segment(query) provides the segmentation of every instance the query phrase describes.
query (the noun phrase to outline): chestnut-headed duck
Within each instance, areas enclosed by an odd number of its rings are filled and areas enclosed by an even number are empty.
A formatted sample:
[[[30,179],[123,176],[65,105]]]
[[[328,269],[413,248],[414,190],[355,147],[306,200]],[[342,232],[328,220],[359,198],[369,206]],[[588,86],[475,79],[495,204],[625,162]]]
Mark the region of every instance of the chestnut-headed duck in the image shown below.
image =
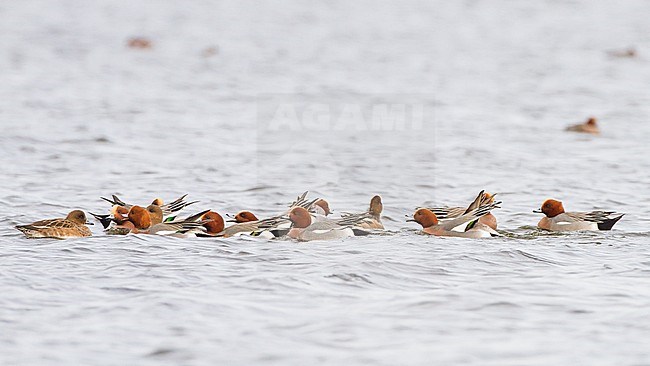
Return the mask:
[[[442,207],[432,207],[427,208],[434,213],[439,220],[451,219],[459,217],[483,205],[494,203],[496,194],[492,194],[483,191],[468,207],[450,207],[446,206]],[[476,222],[474,221],[470,222],[462,231],[477,230],[482,230],[490,232],[493,236],[497,236],[501,235],[497,231],[497,218],[490,212],[485,215],[480,217]]]
[[[227,220],[229,222],[234,222],[235,224],[229,226],[222,229],[218,236],[227,237],[242,235],[249,235],[255,231],[259,230],[259,220],[256,215],[249,211],[240,211],[235,215],[233,219]]]
[[[582,133],[587,133],[596,135],[600,134],[600,131],[597,122],[596,118],[590,116],[586,122],[579,124],[568,126],[565,131],[579,132]]]
[[[210,237],[221,236],[218,234],[223,231],[225,222],[223,218],[218,212],[207,210],[198,214],[191,216],[184,220],[180,221],[175,221],[163,223],[164,224],[168,224],[165,229],[155,233],[155,234],[182,238],[193,237]]]
[[[92,235],[91,230],[85,225],[92,224],[87,222],[85,213],[80,210],[72,210],[65,218],[61,218],[42,220],[26,225],[17,225],[15,228],[24,233],[27,238],[52,238],[61,239],[83,237],[88,237]]]
[[[541,208],[533,211],[535,213],[542,213],[546,215],[539,221],[538,226],[541,229],[551,231],[581,231],[585,230],[589,231],[610,230],[625,214],[608,211],[576,212],[565,212],[562,202],[554,199],[548,199],[542,204]]]
[[[125,206],[115,205],[111,209],[112,217],[109,215],[100,215],[91,213],[95,218],[101,222],[105,230],[105,233],[109,235],[125,235],[131,233],[136,233],[148,229],[151,225],[151,216],[147,209],[140,206],[130,206],[129,210]],[[116,225],[111,226],[111,223],[115,223]],[[140,228],[136,227],[136,222]]]
[[[140,206],[135,205],[130,208],[128,214],[128,221],[123,224],[126,228],[129,222],[133,227],[131,230],[132,233],[145,233],[152,227],[152,222],[151,215],[147,209]]]
[[[437,215],[432,210],[425,208],[420,208],[415,211],[412,219],[406,221],[413,221],[419,223],[423,228],[423,233],[431,235],[442,236],[449,236],[471,238],[476,238],[493,237],[492,232],[481,227],[472,228],[461,232],[452,230],[459,226],[478,219],[487,214],[492,210],[499,207],[500,202],[495,202],[486,198],[483,190],[475,199],[463,213],[458,216],[455,211],[453,217],[449,215],[439,219]]]
[[[243,223],[249,222],[260,221],[259,220],[256,215],[249,211],[241,211],[236,214],[232,220],[228,220],[228,222]]]
[[[353,230],[349,227],[342,226],[330,220],[321,220],[314,222],[311,215],[308,210],[302,207],[294,207],[289,213],[289,219],[292,224],[291,228],[287,234],[291,238],[302,241],[321,240],[334,240],[354,236]]]
[[[366,212],[355,214],[343,213],[341,219],[335,220],[339,225],[352,225],[352,226],[364,229],[376,229],[383,230],[384,227],[381,221],[381,214],[383,210],[383,205],[381,197],[379,195],[375,195],[370,202],[369,208]]]
[[[316,215],[325,217],[331,214],[332,213],[330,209],[329,204],[325,199],[319,198],[311,206],[308,210],[312,213]]]
[[[331,220],[312,221],[312,216],[304,207],[295,207],[290,211],[289,216],[292,226],[286,235],[292,238],[302,241],[323,240],[335,240],[360,235],[367,235],[369,232],[358,229],[354,229],[349,226],[342,226]]]
[[[225,227],[225,223],[223,217],[218,213],[214,211],[208,211],[199,218],[202,224],[205,229],[205,233],[196,233],[197,236],[216,236],[223,231]]]

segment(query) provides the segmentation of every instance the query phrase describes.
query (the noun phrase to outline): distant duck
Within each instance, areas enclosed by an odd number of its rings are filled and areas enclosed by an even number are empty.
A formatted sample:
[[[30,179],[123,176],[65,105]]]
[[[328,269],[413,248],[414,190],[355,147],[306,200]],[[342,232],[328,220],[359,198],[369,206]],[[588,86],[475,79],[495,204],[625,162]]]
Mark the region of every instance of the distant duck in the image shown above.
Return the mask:
[[[586,122],[579,124],[568,126],[566,129],[566,131],[586,133],[597,135],[601,134],[595,117],[590,117]]]
[[[19,225],[15,228],[25,234],[27,238],[54,238],[61,239],[81,237],[88,237],[92,235],[91,230],[85,225],[92,224],[87,222],[85,213],[80,210],[73,210],[64,218],[50,219],[37,221],[31,224],[25,225]]]
[[[134,37],[130,39],[129,39],[127,43],[128,48],[143,49],[148,49],[152,48],[152,42],[148,39],[144,37]]]
[[[612,50],[607,52],[610,57],[621,58],[633,58],[637,57],[638,54],[636,49],[632,47],[629,48],[620,50]]]

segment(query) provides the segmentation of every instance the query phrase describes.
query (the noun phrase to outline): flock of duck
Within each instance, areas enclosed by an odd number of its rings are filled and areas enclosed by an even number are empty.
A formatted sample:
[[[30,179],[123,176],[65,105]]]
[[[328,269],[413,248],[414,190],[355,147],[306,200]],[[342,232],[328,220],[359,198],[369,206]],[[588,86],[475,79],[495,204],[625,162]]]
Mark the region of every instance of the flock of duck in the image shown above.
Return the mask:
[[[185,195],[166,205],[159,197],[146,206],[127,204],[114,195],[110,198],[101,198],[111,204],[109,214],[90,214],[103,225],[106,234],[119,235],[135,234],[160,235],[179,237],[230,237],[244,235],[271,238],[287,237],[301,241],[324,240],[334,240],[354,236],[362,236],[385,231],[381,216],[383,209],[382,198],[377,195],[373,197],[367,210],[357,213],[343,213],[334,219],[328,202],[323,198],[308,199],[306,191],[288,206],[287,210],[269,218],[260,219],[250,211],[240,211],[235,216],[225,215],[231,223],[228,227],[222,215],[212,210],[205,210],[184,218],[178,218],[178,212],[197,202],[185,200]],[[421,225],[423,234],[471,238],[487,238],[501,235],[497,230],[497,220],[492,211],[500,207],[501,201],[495,201],[495,195],[482,190],[467,207],[442,206],[418,208],[408,220]],[[608,211],[576,212],[565,212],[562,202],[548,198],[536,212],[545,214],[538,224],[539,229],[554,231],[610,230],[624,214]],[[44,220],[15,227],[29,238],[56,238],[60,239],[91,236],[92,232],[86,225],[91,224],[82,210],[74,210],[64,218]]]
[[[157,198],[145,207],[125,203],[114,195],[109,199],[100,197],[112,205],[109,214],[92,214],[103,226],[107,234],[150,234],[180,237],[229,237],[242,235],[257,236],[269,238],[286,237],[302,241],[339,239],[352,236],[361,236],[383,231],[384,227],[381,220],[383,208],[381,197],[377,195],[372,198],[368,210],[358,213],[343,213],[337,218],[327,217],[332,213],[326,200],[320,198],[308,200],[306,191],[290,204],[287,211],[265,219],[259,219],[251,211],[241,211],[228,221],[234,223],[226,228],[223,216],[214,211],[206,210],[182,219],[176,218],[176,213],[198,201],[186,202],[185,195],[168,204]],[[502,236],[497,230],[497,219],[490,211],[500,207],[501,201],[495,202],[494,195],[481,191],[468,207],[442,207],[417,208],[411,220],[421,225],[423,234],[472,238],[482,238]],[[624,215],[613,211],[565,212],[562,202],[548,198],[539,209],[533,212],[545,214],[538,224],[539,229],[554,231],[610,230]],[[29,238],[56,238],[60,239],[92,236],[85,214],[82,210],[74,210],[64,218],[44,220],[15,227]],[[584,123],[568,126],[567,131],[591,134],[600,134],[595,117],[590,117]]]

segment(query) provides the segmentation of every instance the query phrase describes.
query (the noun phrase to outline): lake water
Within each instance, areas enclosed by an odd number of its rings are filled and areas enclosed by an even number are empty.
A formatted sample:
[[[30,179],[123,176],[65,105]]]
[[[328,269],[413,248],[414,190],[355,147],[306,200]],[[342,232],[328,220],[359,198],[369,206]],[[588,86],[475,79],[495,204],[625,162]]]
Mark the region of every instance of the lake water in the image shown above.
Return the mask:
[[[411,1],[380,4],[372,1],[280,2],[42,1],[2,2],[0,14],[0,363],[9,365],[78,364],[116,365],[131,364],[279,364],[650,365],[650,189],[650,124],[650,2],[639,0],[605,3],[586,1]],[[115,193],[127,201],[145,204],[157,196],[169,201],[185,193],[200,201],[187,214],[209,207],[223,214],[249,208],[262,216],[279,212],[303,190],[329,200],[334,213],[365,210],[372,194],[382,194],[388,235],[309,243],[245,239],[176,239],[160,237],[106,237],[95,224],[93,238],[69,240],[25,240],[13,225],[64,215],[73,208],[102,213],[109,207],[98,197]],[[499,194],[503,207],[494,212],[508,237],[488,240],[424,237],[404,217],[423,203],[466,205],[482,189]],[[611,232],[553,235],[534,230],[540,216],[530,212],[551,196],[563,200],[568,210],[608,209],[627,213]],[[565,133],[564,126],[598,116],[604,133],[599,138]],[[129,37],[149,37],[151,49],[126,48]],[[615,58],[606,52],[636,47],[638,58]]]

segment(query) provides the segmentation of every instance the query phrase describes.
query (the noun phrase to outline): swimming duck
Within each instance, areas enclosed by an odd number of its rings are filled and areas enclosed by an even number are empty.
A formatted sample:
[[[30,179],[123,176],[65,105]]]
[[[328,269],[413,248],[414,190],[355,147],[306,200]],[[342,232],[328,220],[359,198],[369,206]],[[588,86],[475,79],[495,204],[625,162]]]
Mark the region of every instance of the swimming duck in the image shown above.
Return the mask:
[[[302,207],[294,207],[289,214],[289,219],[292,223],[292,227],[287,234],[290,238],[296,239],[301,241],[324,240],[335,240],[360,235],[364,235],[368,233],[360,230],[354,230],[348,226],[342,226],[331,220],[322,220],[313,222],[312,217],[308,210]]]
[[[550,231],[578,231],[585,230],[589,231],[610,230],[625,214],[609,211],[575,212],[565,212],[562,202],[554,199],[548,199],[542,204],[541,208],[533,211],[535,213],[543,213],[545,216],[538,223],[538,228]]]
[[[601,134],[595,117],[590,117],[586,122],[579,124],[568,126],[566,129],[566,131],[585,133],[596,135]]]
[[[383,230],[384,227],[381,221],[381,214],[383,210],[383,205],[381,197],[379,195],[375,195],[371,200],[368,210],[362,213],[355,214],[343,213],[341,219],[335,220],[339,225],[349,225],[360,228],[367,229],[376,229]]]
[[[414,212],[413,219],[407,220],[419,223],[423,228],[422,232],[425,234],[440,236],[448,236],[470,238],[483,238],[492,237],[493,235],[490,231],[480,227],[475,228],[473,227],[465,231],[454,231],[453,229],[459,226],[478,219],[487,214],[493,209],[498,208],[501,202],[490,202],[486,198],[482,190],[471,204],[465,210],[464,214],[450,216],[446,216],[444,220],[438,217],[432,210],[425,208],[419,208]]]
[[[64,218],[50,219],[37,221],[31,224],[25,225],[17,225],[15,228],[24,233],[27,238],[54,238],[61,239],[81,237],[88,237],[93,234],[86,225],[92,225],[92,223],[87,222],[85,213],[80,210],[73,210]]]

